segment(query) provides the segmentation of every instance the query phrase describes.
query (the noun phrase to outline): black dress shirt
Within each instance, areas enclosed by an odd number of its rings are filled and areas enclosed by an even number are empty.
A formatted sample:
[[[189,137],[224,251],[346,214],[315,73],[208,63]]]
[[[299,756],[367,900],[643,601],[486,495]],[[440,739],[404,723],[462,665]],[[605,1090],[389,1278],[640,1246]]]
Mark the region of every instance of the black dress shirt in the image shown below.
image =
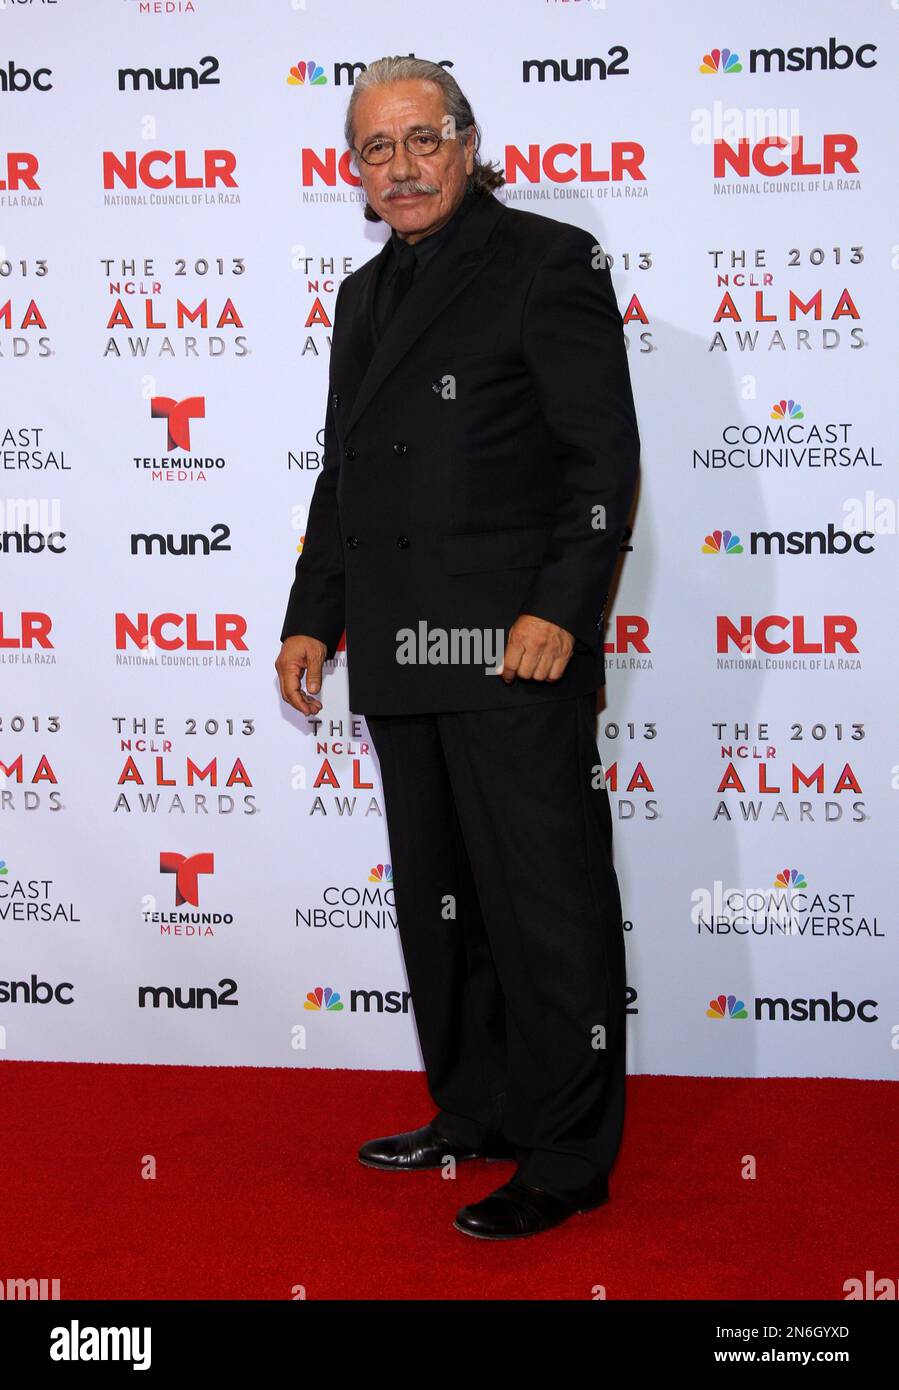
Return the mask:
[[[424,268],[453,235],[461,221],[471,207],[476,195],[468,188],[457,209],[443,226],[414,243],[412,247],[416,260],[415,279],[419,276]],[[390,240],[394,255],[386,257],[377,283],[375,297],[375,324],[380,337],[383,332],[384,326],[383,317],[389,298],[388,289],[398,269],[399,249],[406,243],[393,229]]]

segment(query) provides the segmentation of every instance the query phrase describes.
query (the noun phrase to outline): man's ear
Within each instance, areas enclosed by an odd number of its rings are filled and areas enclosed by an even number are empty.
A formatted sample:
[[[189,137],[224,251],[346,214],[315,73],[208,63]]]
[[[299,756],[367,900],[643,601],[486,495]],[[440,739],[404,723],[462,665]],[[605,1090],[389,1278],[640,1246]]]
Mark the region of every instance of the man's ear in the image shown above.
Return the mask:
[[[465,138],[465,164],[466,174],[470,176],[473,172],[474,168],[475,144],[475,133],[472,128]]]

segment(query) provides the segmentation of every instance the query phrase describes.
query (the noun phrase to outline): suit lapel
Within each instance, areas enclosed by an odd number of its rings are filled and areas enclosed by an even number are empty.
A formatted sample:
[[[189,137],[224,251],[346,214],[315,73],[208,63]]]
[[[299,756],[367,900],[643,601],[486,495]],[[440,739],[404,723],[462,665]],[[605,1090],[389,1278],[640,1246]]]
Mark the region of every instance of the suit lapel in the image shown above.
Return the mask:
[[[388,324],[380,341],[376,337],[374,319],[374,299],[377,280],[390,249],[389,240],[365,268],[370,271],[365,283],[360,286],[360,302],[352,326],[357,345],[364,339],[371,348],[371,354],[351,407],[345,431],[348,435],[383,383],[425,330],[496,253],[496,246],[488,248],[488,240],[504,207],[490,193],[479,197],[447,244],[416,279]]]

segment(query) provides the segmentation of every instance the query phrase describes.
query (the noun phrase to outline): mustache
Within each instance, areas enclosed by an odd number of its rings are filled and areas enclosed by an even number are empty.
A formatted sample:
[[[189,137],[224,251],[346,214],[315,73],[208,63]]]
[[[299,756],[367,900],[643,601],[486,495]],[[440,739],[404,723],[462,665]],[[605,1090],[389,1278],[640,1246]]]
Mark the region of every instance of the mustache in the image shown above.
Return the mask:
[[[386,199],[416,193],[428,194],[439,192],[435,186],[416,180],[406,180],[395,184],[382,195]]]

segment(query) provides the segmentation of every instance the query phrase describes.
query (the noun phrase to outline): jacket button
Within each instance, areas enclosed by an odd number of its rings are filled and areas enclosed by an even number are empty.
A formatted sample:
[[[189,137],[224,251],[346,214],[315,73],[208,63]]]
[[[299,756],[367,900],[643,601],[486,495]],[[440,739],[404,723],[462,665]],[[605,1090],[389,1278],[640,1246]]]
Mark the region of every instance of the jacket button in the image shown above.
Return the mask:
[[[407,451],[407,444],[403,441],[396,441],[393,445],[393,450],[396,455],[405,455]]]
[[[340,401],[340,397],[338,393],[334,392],[331,398],[333,407],[335,408],[339,407]]]
[[[396,542],[396,546],[401,549],[408,548],[410,543],[408,538],[403,535],[397,537]]]
[[[352,460],[356,458],[356,450],[351,446],[347,446],[344,451],[346,460]]]
[[[359,542],[358,537],[354,535],[350,535],[346,537],[346,544],[348,548],[356,548]]]

